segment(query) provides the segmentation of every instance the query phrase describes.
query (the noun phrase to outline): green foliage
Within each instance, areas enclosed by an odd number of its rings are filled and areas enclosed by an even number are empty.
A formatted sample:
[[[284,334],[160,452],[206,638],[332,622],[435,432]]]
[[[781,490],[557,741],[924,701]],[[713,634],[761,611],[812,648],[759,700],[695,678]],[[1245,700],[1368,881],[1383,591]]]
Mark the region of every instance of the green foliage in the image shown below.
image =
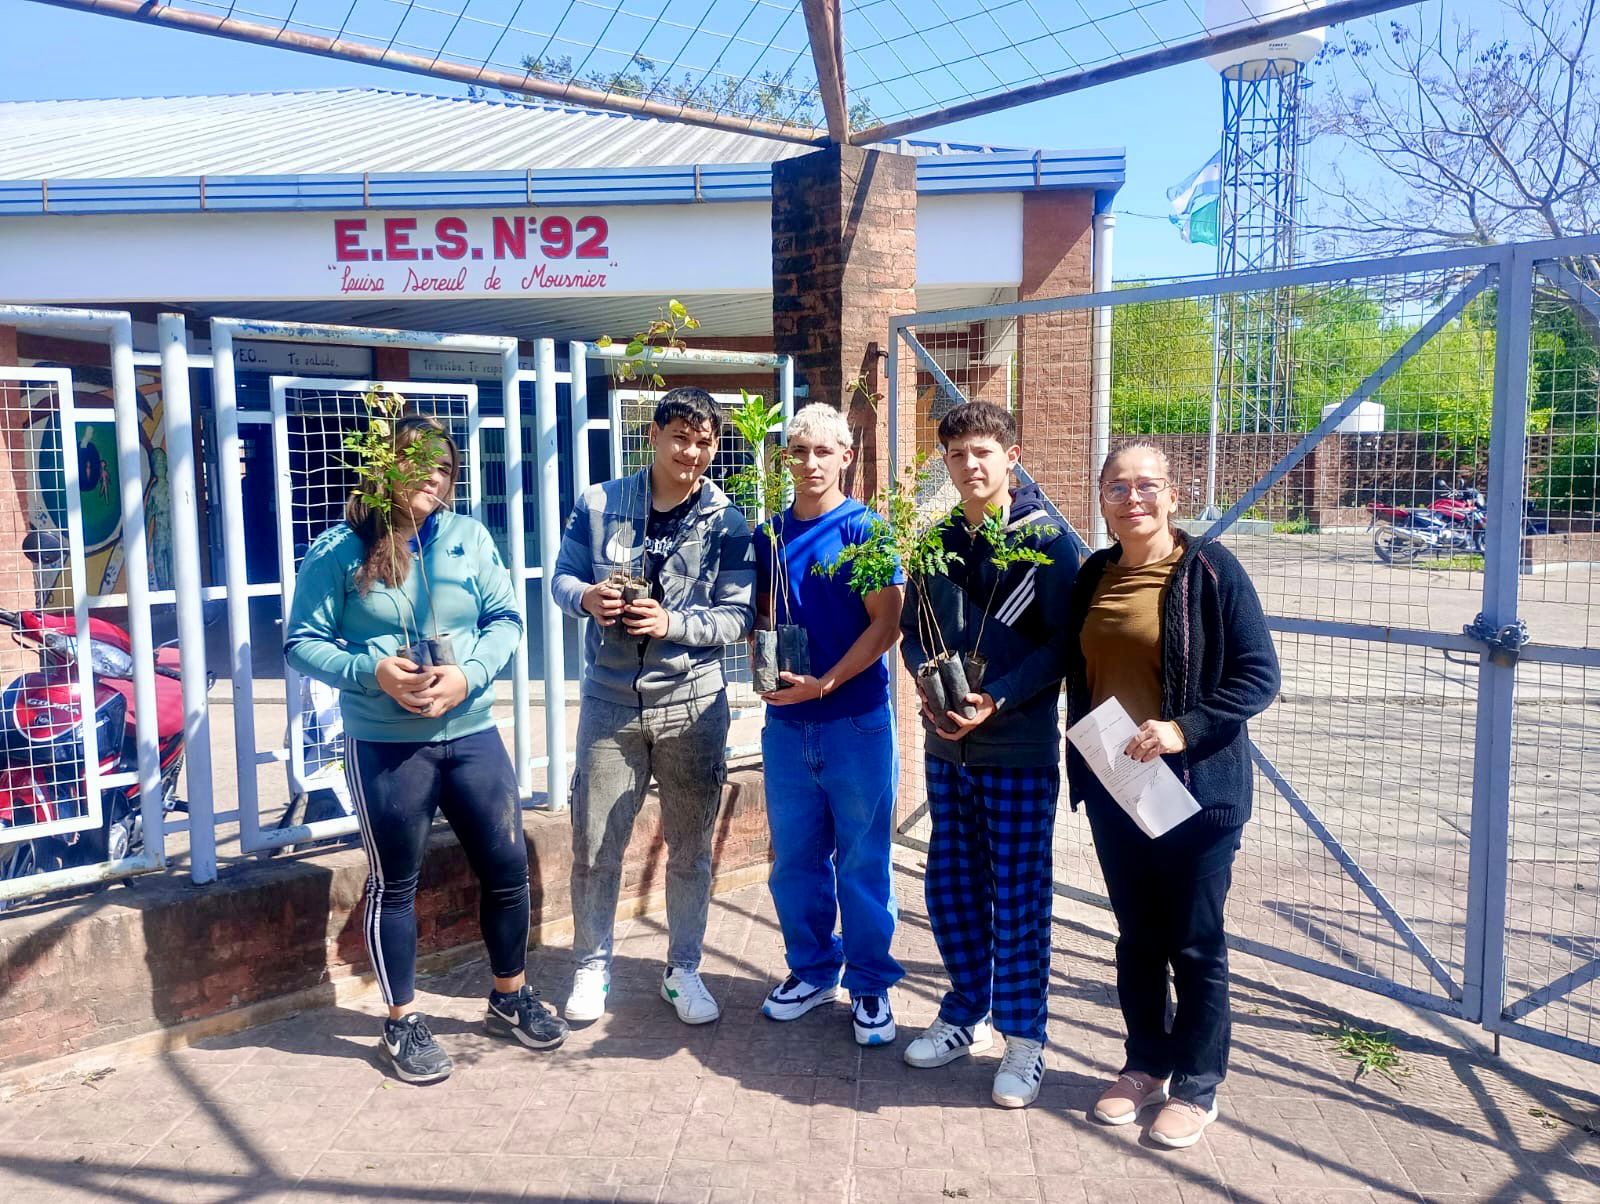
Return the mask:
[[[950,566],[961,558],[944,547],[943,534],[952,519],[948,513],[928,523],[921,519],[916,500],[919,489],[928,476],[928,453],[921,453],[892,488],[883,489],[872,499],[871,508],[876,512],[865,540],[842,548],[833,561],[813,566],[813,573],[831,578],[847,566],[850,571],[851,590],[863,596],[893,584],[896,571],[902,568],[908,579],[916,580],[947,573]]]
[[[1273,534],[1307,534],[1316,533],[1319,527],[1306,516],[1302,515],[1290,519],[1273,523]]]
[[[400,394],[375,388],[364,394],[363,400],[369,414],[367,426],[344,435],[343,448],[355,458],[346,464],[357,476],[356,494],[369,509],[388,520],[395,500],[409,497],[425,485],[445,455],[443,440],[436,435],[423,435],[401,449],[394,433],[399,422],[406,415],[407,403]]]
[[[672,298],[645,330],[634,335],[625,346],[623,358],[613,361],[613,377],[619,383],[635,380],[647,381],[655,389],[665,388],[665,380],[657,368],[662,351],[684,349],[683,332],[699,329],[700,323],[679,300]],[[594,341],[597,347],[608,348],[614,343],[610,336],[602,336]]]
[[[1532,483],[1532,493],[1552,509],[1571,511],[1593,511],[1600,503],[1600,430],[1592,426],[1556,437],[1552,442],[1549,460],[1545,469]]]
[[[1330,1043],[1336,1051],[1356,1062],[1356,1079],[1374,1071],[1398,1085],[1399,1076],[1409,1074],[1409,1067],[1403,1066],[1401,1053],[1385,1031],[1367,1031],[1343,1023],[1336,1029],[1329,1029],[1317,1035]]]
[[[1176,301],[1130,303],[1112,309],[1112,429],[1120,434],[1200,433],[1209,430],[1214,358],[1210,301],[1184,298]]]
[[[759,510],[769,516],[767,527],[770,531],[770,517],[782,512],[789,500],[789,478],[784,465],[784,450],[771,439],[771,435],[782,428],[783,418],[780,404],[767,404],[762,396],[741,389],[742,404],[729,414],[729,420],[750,450],[750,460],[724,482],[724,490],[746,513]]]
[[[1004,512],[1000,507],[992,505],[986,509],[985,519],[976,532],[990,549],[990,562],[1001,574],[1012,566],[1021,564],[1050,565],[1054,559],[1042,550],[1028,546],[1027,541],[1030,534],[1043,538],[1052,538],[1060,532],[1054,526],[1032,526],[1014,531],[1008,530],[1004,520]]]

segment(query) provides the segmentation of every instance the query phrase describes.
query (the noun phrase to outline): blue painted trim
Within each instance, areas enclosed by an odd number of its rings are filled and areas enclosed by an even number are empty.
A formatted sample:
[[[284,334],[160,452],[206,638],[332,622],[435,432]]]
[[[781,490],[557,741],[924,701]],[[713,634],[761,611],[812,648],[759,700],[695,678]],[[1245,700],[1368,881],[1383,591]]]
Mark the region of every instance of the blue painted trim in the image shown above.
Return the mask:
[[[594,204],[647,204],[771,200],[772,163],[653,167],[464,172],[150,177],[0,181],[0,216],[10,215],[358,209],[509,207]],[[918,158],[917,183],[919,195],[1045,190],[1094,190],[1097,210],[1103,208],[1125,181],[1125,156],[1119,149],[1081,152],[965,152]]]

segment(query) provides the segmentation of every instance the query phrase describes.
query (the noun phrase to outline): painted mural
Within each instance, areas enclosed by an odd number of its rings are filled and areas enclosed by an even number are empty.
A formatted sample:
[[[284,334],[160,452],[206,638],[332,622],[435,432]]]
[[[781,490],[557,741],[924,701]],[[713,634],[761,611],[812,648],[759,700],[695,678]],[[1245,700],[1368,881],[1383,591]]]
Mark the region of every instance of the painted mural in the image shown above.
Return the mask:
[[[79,422],[71,443],[78,468],[89,590],[101,595],[124,592],[126,585],[115,424],[111,422]],[[136,372],[135,383],[139,412],[151,589],[172,589],[172,512],[159,378],[155,373]],[[34,530],[66,530],[67,502],[62,462],[62,430],[52,390],[36,390],[29,416],[30,487],[28,491],[28,526]],[[109,368],[72,366],[76,409],[110,409],[114,403]],[[47,606],[70,606],[65,571],[40,584],[51,591]],[[37,360],[33,366],[61,366]]]

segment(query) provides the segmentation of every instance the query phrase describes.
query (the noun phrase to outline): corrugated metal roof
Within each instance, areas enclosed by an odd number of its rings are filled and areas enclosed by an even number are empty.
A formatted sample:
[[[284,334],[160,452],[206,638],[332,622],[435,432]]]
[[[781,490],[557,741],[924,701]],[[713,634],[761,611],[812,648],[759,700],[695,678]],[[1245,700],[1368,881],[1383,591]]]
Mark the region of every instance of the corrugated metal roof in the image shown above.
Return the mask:
[[[337,89],[203,96],[0,103],[0,178],[16,180],[171,176],[470,171],[657,166],[771,161],[808,152],[807,146],[670,122],[552,105],[370,89]],[[895,149],[920,154],[997,149],[976,145],[919,142],[897,143]]]

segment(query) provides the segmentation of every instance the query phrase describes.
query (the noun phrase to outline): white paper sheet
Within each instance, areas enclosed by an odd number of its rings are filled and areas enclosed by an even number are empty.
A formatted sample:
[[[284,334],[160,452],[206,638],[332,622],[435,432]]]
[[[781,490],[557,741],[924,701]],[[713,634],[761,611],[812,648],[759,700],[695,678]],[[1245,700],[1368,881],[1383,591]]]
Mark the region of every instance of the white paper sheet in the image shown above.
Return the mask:
[[[1148,837],[1158,837],[1201,810],[1191,794],[1161,758],[1142,763],[1127,756],[1123,751],[1138,729],[1121,704],[1114,697],[1084,716],[1066,735],[1112,797]]]

